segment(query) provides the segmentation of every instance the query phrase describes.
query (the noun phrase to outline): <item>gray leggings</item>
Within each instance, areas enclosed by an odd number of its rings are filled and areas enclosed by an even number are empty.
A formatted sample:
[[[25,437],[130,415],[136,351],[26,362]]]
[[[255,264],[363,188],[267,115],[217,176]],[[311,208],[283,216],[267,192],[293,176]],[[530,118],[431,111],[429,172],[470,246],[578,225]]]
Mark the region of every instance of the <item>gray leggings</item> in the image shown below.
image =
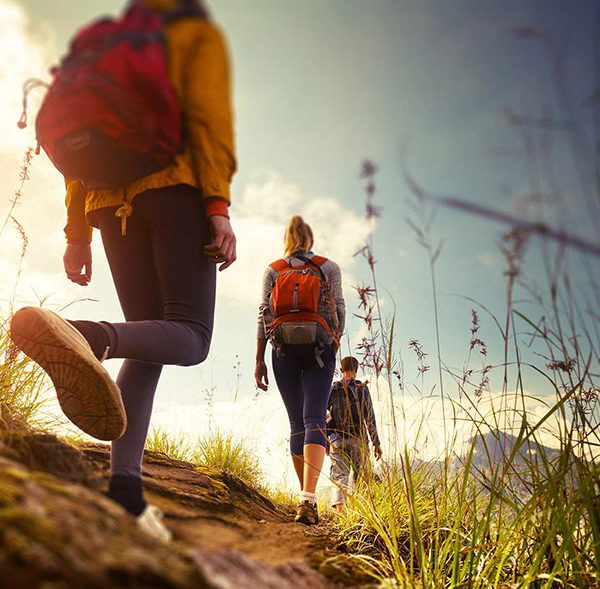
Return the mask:
[[[114,215],[117,207],[102,208],[90,214],[91,222],[99,228],[113,279],[126,323],[102,323],[109,336],[111,358],[126,358],[116,380],[122,394],[128,421],[127,431],[111,445],[111,474],[140,476],[143,451],[150,421],[155,390],[164,364],[189,366],[202,362],[207,356],[212,335],[215,297],[216,267],[203,256],[203,247],[212,240],[198,191],[190,186],[179,185],[166,188],[150,190],[135,197],[133,215],[128,219],[126,235],[121,236],[120,219]]]

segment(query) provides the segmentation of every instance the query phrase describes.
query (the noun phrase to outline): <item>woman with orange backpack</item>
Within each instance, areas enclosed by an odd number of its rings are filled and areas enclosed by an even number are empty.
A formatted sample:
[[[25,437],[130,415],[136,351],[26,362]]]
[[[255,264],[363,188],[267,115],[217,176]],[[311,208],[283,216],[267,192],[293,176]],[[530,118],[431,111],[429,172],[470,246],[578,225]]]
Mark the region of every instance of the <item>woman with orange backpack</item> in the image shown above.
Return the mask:
[[[236,167],[234,149],[229,62],[224,39],[199,0],[133,0],[120,18],[100,20],[82,29],[57,69],[35,123],[39,142],[66,179],[67,237],[64,266],[68,279],[85,287],[91,279],[91,241],[93,228],[98,228],[126,322],[67,321],[49,310],[27,307],[20,310],[12,318],[11,335],[17,346],[45,369],[53,381],[62,410],[76,426],[98,439],[112,440],[109,496],[136,517],[141,528],[166,542],[171,536],[157,508],[146,504],[143,494],[141,465],[156,387],[164,364],[191,366],[206,359],[212,337],[217,263],[222,271],[236,260],[236,240],[229,221],[230,182]],[[107,358],[125,359],[115,383],[100,363]],[[27,124],[25,112],[19,126]]]
[[[284,258],[274,262],[265,270],[258,322],[255,379],[257,387],[263,390],[268,388],[268,375],[264,357],[268,338],[272,345],[272,362],[275,378],[289,417],[290,427],[290,447],[293,463],[301,488],[295,521],[308,525],[318,524],[316,489],[328,443],[327,438],[326,411],[335,367],[335,356],[344,327],[345,311],[340,268],[336,263],[313,253],[313,235],[310,226],[299,216],[293,216],[286,229],[284,240]]]

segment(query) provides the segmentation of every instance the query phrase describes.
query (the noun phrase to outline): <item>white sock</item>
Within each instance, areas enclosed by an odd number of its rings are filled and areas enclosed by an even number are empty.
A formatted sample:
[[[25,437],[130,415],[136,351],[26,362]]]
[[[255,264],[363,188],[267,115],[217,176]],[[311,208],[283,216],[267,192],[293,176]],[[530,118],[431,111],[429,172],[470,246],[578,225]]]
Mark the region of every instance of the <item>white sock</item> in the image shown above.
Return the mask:
[[[311,493],[303,491],[300,491],[299,496],[299,501],[302,502],[307,501],[311,503],[312,505],[316,505],[317,500],[316,499],[316,493]]]

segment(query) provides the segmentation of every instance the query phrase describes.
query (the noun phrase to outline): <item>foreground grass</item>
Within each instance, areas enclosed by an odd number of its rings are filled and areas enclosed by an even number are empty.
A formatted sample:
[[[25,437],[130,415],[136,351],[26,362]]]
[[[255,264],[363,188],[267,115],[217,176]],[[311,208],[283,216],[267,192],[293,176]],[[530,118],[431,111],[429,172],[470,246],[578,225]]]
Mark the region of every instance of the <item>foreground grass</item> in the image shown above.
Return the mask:
[[[26,356],[20,353],[10,340],[8,321],[4,320],[0,324],[0,431],[12,431],[34,427],[49,429],[57,424],[55,420],[44,416],[42,409],[47,401],[49,384],[44,371]]]
[[[413,462],[407,452],[388,471],[382,479],[361,482],[349,497],[346,512],[335,518],[337,534],[364,569],[379,580],[392,579],[401,586],[412,586],[416,580],[424,587],[597,587],[600,546],[600,514],[598,496],[598,470],[594,465],[577,458],[571,448],[564,447],[551,456],[540,456],[542,465],[517,463],[515,447],[498,462],[483,469],[472,461],[474,445],[464,461],[451,464]],[[527,438],[522,437],[515,443],[522,447]]]

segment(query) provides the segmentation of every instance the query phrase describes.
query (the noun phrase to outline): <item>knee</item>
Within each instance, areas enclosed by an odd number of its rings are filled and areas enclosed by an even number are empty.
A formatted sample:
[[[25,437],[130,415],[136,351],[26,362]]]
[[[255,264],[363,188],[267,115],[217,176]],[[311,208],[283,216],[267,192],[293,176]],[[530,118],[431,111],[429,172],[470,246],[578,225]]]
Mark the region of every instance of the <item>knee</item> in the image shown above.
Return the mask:
[[[304,419],[305,439],[305,444],[318,444],[327,447],[328,444],[326,435],[327,433],[326,421],[324,417],[314,418],[316,417],[308,417]]]
[[[211,334],[203,326],[193,323],[178,321],[179,329],[184,328],[180,352],[180,359],[177,364],[181,366],[192,366],[197,365],[205,361],[209,352],[211,340]]]
[[[205,361],[208,355],[209,349],[209,344],[198,341],[198,342],[187,346],[182,352],[181,360],[178,365],[187,367],[197,365]]]
[[[299,421],[301,422],[290,420],[290,450],[292,455],[302,455],[303,453],[304,440],[305,436],[303,421]]]

